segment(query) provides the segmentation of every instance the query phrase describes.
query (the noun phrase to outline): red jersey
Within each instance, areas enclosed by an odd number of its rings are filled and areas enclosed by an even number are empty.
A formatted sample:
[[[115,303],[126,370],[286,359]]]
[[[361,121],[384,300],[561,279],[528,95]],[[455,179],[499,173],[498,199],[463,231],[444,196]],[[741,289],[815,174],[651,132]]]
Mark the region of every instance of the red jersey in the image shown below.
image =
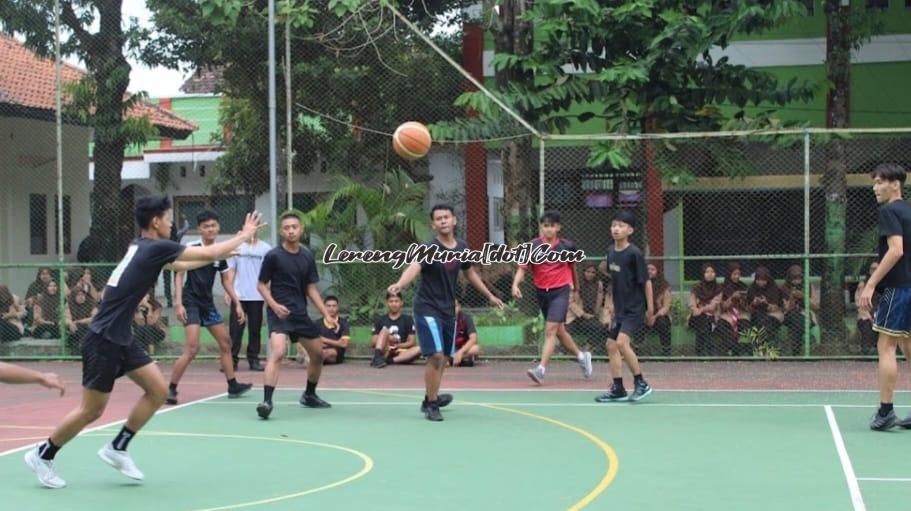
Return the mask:
[[[573,281],[574,263],[568,263],[564,262],[552,263],[547,262],[540,264],[519,265],[524,270],[528,270],[530,265],[535,286],[540,289],[556,289],[571,284]],[[566,239],[558,238],[551,246],[551,251],[576,251],[576,246],[572,242]],[[547,243],[543,236],[530,241],[534,248]]]

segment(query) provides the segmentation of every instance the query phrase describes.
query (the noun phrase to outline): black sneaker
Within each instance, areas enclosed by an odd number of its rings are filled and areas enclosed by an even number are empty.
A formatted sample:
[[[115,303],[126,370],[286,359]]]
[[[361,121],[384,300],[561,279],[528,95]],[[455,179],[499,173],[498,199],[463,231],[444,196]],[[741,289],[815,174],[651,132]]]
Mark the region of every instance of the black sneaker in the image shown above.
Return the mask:
[[[257,407],[257,414],[263,419],[268,419],[273,409],[272,403],[266,402],[261,402]]]
[[[425,418],[428,420],[438,422],[444,420],[442,415],[440,411],[440,406],[435,402],[430,402],[426,408],[425,413]]]
[[[235,385],[229,385],[228,390],[228,398],[239,398],[252,389],[253,385],[252,383],[238,383]]]
[[[616,386],[612,386],[609,392],[598,396],[595,399],[596,402],[604,403],[613,402],[618,402],[630,400],[627,391],[622,387]]]
[[[629,401],[633,402],[637,402],[647,397],[652,394],[653,390],[644,379],[634,384],[636,385],[633,394],[629,396]]]
[[[467,358],[463,358],[460,362],[459,367],[474,367],[475,363],[475,362],[473,357],[465,357]]]
[[[904,429],[911,429],[911,413],[909,413],[909,415],[903,419],[899,420],[896,424],[900,427]]]
[[[387,366],[388,365],[386,360],[381,356],[379,357],[374,357],[370,365],[375,368],[383,368]]]
[[[449,405],[453,401],[453,397],[451,394],[447,394],[438,394],[437,403],[439,408],[445,407]],[[426,414],[428,407],[428,400],[423,400],[421,406],[421,412]]]
[[[175,405],[178,403],[177,394],[178,394],[176,390],[172,389],[169,388],[168,393],[166,400],[166,403],[170,405]]]
[[[255,372],[263,372],[264,368],[261,364],[259,360],[253,360],[249,362],[249,370]]]
[[[896,425],[897,419],[893,409],[885,416],[881,416],[877,411],[872,418],[870,424],[870,429],[877,431],[885,431],[892,428]]]
[[[332,406],[328,403],[315,394],[308,394],[304,393],[299,401],[301,405],[310,408],[329,408]]]

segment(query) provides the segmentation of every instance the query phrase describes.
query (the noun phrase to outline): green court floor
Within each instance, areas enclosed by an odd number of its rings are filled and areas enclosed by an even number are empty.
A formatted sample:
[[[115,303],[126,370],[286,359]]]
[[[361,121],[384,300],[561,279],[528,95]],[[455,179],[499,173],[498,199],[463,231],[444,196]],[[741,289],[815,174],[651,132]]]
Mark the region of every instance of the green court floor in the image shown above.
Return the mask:
[[[603,405],[593,402],[594,393],[585,391],[457,391],[442,423],[429,423],[418,413],[421,392],[414,390],[322,390],[320,395],[334,404],[332,410],[305,410],[296,403],[300,390],[279,390],[272,419],[262,422],[254,412],[260,391],[238,400],[217,397],[183,406],[156,417],[129,448],[147,480],[135,484],[98,460],[94,453],[119,427],[106,426],[77,438],[58,455],[57,468],[70,485],[64,490],[44,490],[24,465],[21,450],[0,457],[0,478],[5,509],[95,511],[109,508],[164,511],[240,509],[285,510],[441,510],[508,509],[768,510],[772,509],[891,510],[911,507],[911,431],[870,432],[866,424],[878,398],[866,392],[656,392],[648,402]],[[900,393],[899,404],[911,395]]]

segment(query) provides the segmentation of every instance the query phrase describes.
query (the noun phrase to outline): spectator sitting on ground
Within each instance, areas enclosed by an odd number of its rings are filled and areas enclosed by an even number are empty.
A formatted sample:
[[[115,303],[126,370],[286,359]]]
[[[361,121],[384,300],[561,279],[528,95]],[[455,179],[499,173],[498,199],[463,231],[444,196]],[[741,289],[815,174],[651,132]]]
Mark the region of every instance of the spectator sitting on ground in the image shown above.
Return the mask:
[[[374,349],[374,355],[370,365],[377,368],[382,368],[389,364],[408,364],[418,359],[421,353],[416,341],[414,320],[410,315],[402,313],[403,306],[402,293],[393,294],[386,292],[386,299],[387,313],[376,318],[374,325],[371,342]]]
[[[68,349],[75,354],[79,352],[78,347],[82,339],[89,330],[89,325],[93,317],[97,311],[95,300],[85,292],[83,287],[77,286],[70,291],[69,298],[66,305],[66,321],[69,334],[67,340]]]
[[[167,331],[161,317],[163,308],[161,303],[155,297],[155,292],[153,287],[141,301],[134,314],[133,321],[133,327],[134,337],[137,343],[151,355],[155,353],[157,345],[164,341]]]
[[[327,313],[328,317],[320,319],[318,326],[322,343],[322,347],[323,365],[344,363],[345,358],[345,353],[350,341],[350,328],[347,319],[339,316],[339,302],[337,297],[329,295],[323,300]]]
[[[81,288],[95,303],[99,302],[101,298],[101,290],[95,286],[92,277],[92,272],[90,268],[75,268],[68,272],[66,283],[67,287],[67,296],[71,296],[72,289]]]
[[[747,293],[747,304],[750,309],[751,328],[765,328],[767,337],[770,342],[777,344],[778,331],[784,319],[784,315],[782,311],[782,302],[780,292],[768,268],[764,266],[758,266],[755,271],[754,280]]]
[[[60,337],[60,327],[59,300],[58,287],[56,281],[50,280],[46,285],[45,292],[36,297],[33,305],[34,317],[32,334],[35,338],[48,339],[55,339]]]
[[[474,366],[477,358],[481,352],[476,329],[472,316],[462,310],[460,303],[455,301],[456,310],[455,353],[450,360],[450,365],[458,367],[470,367]]]
[[[805,333],[805,310],[804,277],[803,271],[800,265],[795,264],[788,268],[786,279],[781,289],[782,298],[784,306],[785,322],[788,328],[788,340],[789,354],[793,356],[800,355]],[[811,326],[816,323],[815,312],[818,308],[818,294],[814,293],[811,285],[809,289],[810,297],[809,303],[810,307],[809,313]]]
[[[586,336],[591,344],[602,341],[602,326],[599,320],[604,298],[604,286],[597,274],[597,263],[589,262],[584,267],[582,272],[583,276],[579,281],[579,288],[576,293],[571,293],[566,322],[567,328],[572,336]]]
[[[748,355],[751,350],[739,342],[740,333],[749,328],[749,313],[746,298],[748,291],[748,286],[741,280],[742,274],[741,264],[732,261],[728,266],[723,289],[719,320],[716,324],[716,329],[720,332],[720,336],[727,345],[725,349],[735,356]]]
[[[714,330],[716,318],[722,298],[722,287],[717,283],[715,266],[709,262],[702,266],[701,281],[694,286],[690,294],[689,301],[690,317],[687,325],[695,332],[696,340],[696,356],[702,356],[713,354],[713,350],[711,335]]]
[[[24,330],[23,319],[25,315],[25,311],[17,296],[11,293],[8,287],[4,285],[0,285],[0,342],[9,342],[19,340],[24,334]]]
[[[647,266],[649,277],[652,283],[654,306],[655,311],[654,316],[654,321],[651,326],[645,325],[645,332],[654,332],[658,335],[661,345],[661,352],[662,356],[671,356],[671,322],[670,311],[673,300],[673,296],[669,284],[658,267],[658,263],[649,263]]]

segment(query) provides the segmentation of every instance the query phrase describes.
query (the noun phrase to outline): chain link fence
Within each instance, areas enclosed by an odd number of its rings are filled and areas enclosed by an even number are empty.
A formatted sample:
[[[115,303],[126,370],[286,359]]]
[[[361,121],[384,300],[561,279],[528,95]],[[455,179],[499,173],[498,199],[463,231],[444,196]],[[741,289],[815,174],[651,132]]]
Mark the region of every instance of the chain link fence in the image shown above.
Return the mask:
[[[452,203],[459,219],[458,234],[476,249],[486,242],[515,244],[536,236],[540,210],[557,210],[563,217],[562,233],[588,254],[579,266],[580,294],[572,305],[567,327],[578,343],[603,356],[606,327],[613,315],[609,281],[596,267],[608,250],[610,218],[620,209],[634,210],[640,222],[632,240],[645,249],[654,272],[660,318],[635,338],[638,351],[647,357],[856,357],[876,354],[869,316],[855,308],[855,292],[875,259],[877,207],[870,188],[869,172],[880,162],[910,163],[911,133],[809,133],[661,138],[535,137],[506,115],[499,130],[482,140],[437,141],[428,157],[409,163],[391,151],[390,134],[404,121],[459,122],[474,114],[458,98],[474,86],[443,55],[491,81],[482,53],[484,36],[479,27],[440,24],[435,17],[411,16],[440,49],[439,53],[387,12],[362,10],[367,26],[361,31],[325,12],[310,28],[278,26],[277,169],[274,183],[269,176],[266,21],[251,13],[244,44],[232,48],[234,61],[201,65],[183,86],[184,96],[142,99],[126,110],[126,118],[149,123],[148,141],[123,147],[119,159],[94,123],[73,113],[73,88],[87,73],[64,63],[58,88],[53,58],[42,57],[19,38],[1,35],[4,78],[0,78],[0,301],[0,358],[79,357],[79,342],[101,296],[107,277],[137,232],[130,212],[137,197],[150,193],[168,194],[174,202],[174,238],[185,244],[199,240],[195,217],[204,208],[218,212],[223,232],[234,233],[246,212],[256,208],[272,217],[291,206],[304,214],[308,246],[319,256],[330,242],[347,248],[402,249],[431,237],[428,211],[431,203]],[[502,311],[491,310],[481,295],[462,279],[457,294],[465,312],[473,315],[484,356],[537,357],[544,326],[528,278],[521,301],[510,299],[514,265],[496,264],[478,269],[488,288],[510,304]],[[352,326],[352,355],[368,355],[373,320],[385,311],[385,290],[400,272],[384,265],[320,265],[324,295],[335,294]],[[174,357],[182,350],[184,331],[176,316],[173,274],[165,271],[134,316],[134,336],[157,357]],[[624,164],[589,165],[592,151],[605,142],[623,145]],[[215,281],[216,304],[228,320],[221,281]],[[59,89],[63,102],[61,131],[57,134],[55,98]],[[216,354],[215,342],[204,332],[202,354]],[[406,311],[412,303],[413,288],[405,295]],[[275,231],[262,236],[275,244]]]

